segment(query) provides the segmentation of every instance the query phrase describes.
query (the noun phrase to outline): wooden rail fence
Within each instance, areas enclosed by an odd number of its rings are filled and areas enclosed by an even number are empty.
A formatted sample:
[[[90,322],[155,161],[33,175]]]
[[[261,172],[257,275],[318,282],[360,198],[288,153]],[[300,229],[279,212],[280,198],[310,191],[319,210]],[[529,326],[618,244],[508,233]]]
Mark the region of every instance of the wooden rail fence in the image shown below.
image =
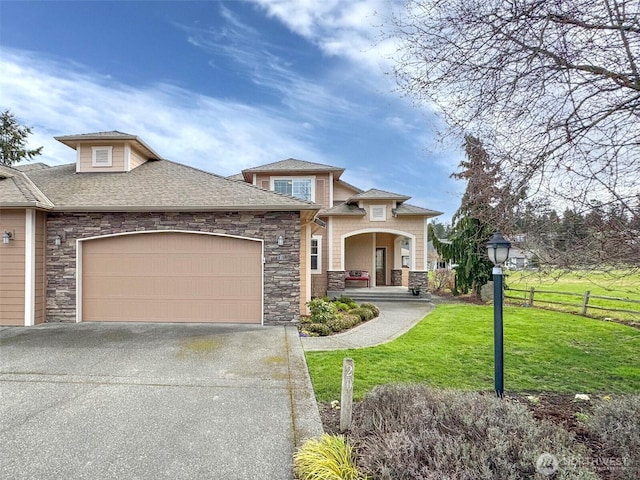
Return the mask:
[[[640,306],[637,310],[633,310],[590,304],[590,299],[598,299],[616,302],[620,302],[636,304],[640,305],[640,299],[636,300],[625,298],[613,297],[597,295],[592,295],[589,290],[582,294],[578,293],[564,292],[545,290],[538,290],[533,287],[527,290],[523,289],[511,288],[506,289],[504,297],[506,299],[517,300],[521,302],[524,300],[527,305],[533,307],[535,302],[546,304],[577,307],[581,315],[587,315],[588,309],[604,310],[614,312],[634,314],[640,316]],[[542,295],[546,294],[557,295],[582,298],[580,303],[573,303],[536,297],[536,294]],[[524,294],[518,296],[510,295],[511,292],[519,292]]]

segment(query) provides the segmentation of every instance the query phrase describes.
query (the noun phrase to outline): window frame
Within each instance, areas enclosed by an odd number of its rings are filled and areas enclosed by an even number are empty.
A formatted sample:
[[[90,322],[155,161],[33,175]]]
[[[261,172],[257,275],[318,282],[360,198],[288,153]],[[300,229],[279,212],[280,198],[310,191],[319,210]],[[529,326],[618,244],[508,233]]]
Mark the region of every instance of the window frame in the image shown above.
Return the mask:
[[[315,203],[315,183],[316,179],[315,176],[298,177],[296,176],[271,176],[270,179],[270,190],[275,191],[275,185],[276,181],[290,181],[292,184],[292,192],[291,197],[306,201],[310,201]],[[309,183],[310,197],[309,199],[303,198],[293,195],[294,187],[293,183],[297,181],[305,181]],[[288,193],[284,193],[285,195],[289,195]]]
[[[314,235],[311,237],[310,244],[309,255],[310,263],[309,267],[312,274],[322,274],[322,241],[323,237],[318,235]],[[315,270],[312,266],[312,260],[313,256],[316,256],[316,267]],[[314,255],[313,250],[313,244],[315,240],[317,252]]]
[[[96,168],[105,167],[113,167],[113,146],[92,146],[92,167],[98,167]],[[97,161],[97,152],[107,150],[107,163]]]
[[[387,220],[387,205],[370,205],[369,208],[369,220],[372,222],[383,222]],[[381,218],[374,215],[374,211],[379,211],[379,209],[382,209],[382,214]]]

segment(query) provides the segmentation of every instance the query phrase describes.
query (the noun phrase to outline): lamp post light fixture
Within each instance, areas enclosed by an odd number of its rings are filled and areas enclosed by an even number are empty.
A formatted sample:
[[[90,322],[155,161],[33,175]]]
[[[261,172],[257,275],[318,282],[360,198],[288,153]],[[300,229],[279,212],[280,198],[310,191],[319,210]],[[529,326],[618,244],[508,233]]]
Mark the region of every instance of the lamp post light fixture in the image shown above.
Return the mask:
[[[494,366],[495,390],[498,397],[502,399],[504,391],[504,373],[503,326],[503,278],[502,265],[508,259],[511,243],[500,234],[500,232],[496,232],[486,244],[489,258],[494,265],[493,271],[494,291],[493,299],[494,303]]]

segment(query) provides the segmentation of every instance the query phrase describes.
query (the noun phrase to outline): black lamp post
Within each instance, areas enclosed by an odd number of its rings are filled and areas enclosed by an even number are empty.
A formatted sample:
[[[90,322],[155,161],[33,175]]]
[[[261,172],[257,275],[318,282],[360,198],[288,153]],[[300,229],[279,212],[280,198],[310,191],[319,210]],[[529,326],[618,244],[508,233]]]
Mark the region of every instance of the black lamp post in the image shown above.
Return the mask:
[[[494,290],[494,346],[495,390],[498,397],[503,398],[504,368],[503,363],[504,359],[503,342],[503,277],[502,266],[508,257],[511,243],[507,240],[497,231],[487,243],[488,255],[494,266],[493,270]]]

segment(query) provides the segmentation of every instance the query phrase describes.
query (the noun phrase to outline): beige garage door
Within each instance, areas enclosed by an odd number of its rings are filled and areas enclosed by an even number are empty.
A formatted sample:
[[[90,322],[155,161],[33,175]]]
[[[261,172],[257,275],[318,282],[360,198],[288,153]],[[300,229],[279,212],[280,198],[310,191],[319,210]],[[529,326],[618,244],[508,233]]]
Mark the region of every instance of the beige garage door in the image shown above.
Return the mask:
[[[131,234],[86,241],[82,242],[82,321],[187,322],[200,322],[261,323],[262,307],[262,251],[260,242],[220,236],[171,232]]]

